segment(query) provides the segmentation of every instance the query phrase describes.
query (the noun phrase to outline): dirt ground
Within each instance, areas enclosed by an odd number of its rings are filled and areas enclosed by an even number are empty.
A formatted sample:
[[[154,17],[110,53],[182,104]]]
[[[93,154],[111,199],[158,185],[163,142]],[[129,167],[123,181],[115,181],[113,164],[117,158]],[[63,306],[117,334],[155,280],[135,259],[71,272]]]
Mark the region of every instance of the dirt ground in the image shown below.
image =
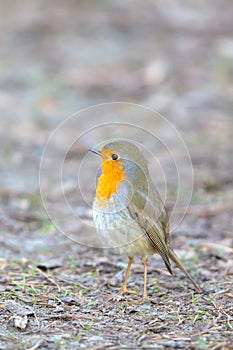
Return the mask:
[[[0,112],[1,123],[0,174],[0,349],[213,349],[233,349],[233,221],[232,217],[233,203],[233,102],[233,4],[231,0],[219,1],[153,1],[127,0],[123,1],[33,0],[10,1],[2,0],[0,4]],[[196,294],[189,282],[175,266],[173,277],[166,270],[160,257],[154,256],[149,260],[148,293],[153,300],[140,305],[135,302],[142,296],[143,283],[143,268],[139,260],[135,260],[129,279],[129,287],[139,292],[137,296],[109,299],[105,297],[117,293],[121,287],[128,259],[101,248],[93,226],[91,207],[99,162],[93,155],[87,155],[90,147],[112,137],[124,137],[134,139],[143,145],[151,158],[151,174],[165,201],[171,220],[171,244],[190,273],[203,289],[202,294]],[[165,119],[151,110],[161,113]]]

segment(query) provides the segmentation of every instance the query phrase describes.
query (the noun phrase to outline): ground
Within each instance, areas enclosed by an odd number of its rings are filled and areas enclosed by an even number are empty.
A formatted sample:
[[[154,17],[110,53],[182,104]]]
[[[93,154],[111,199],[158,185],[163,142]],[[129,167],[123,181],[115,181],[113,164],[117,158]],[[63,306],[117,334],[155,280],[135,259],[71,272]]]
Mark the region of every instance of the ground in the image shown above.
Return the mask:
[[[153,1],[65,1],[23,0],[19,2],[3,0],[1,4],[0,38],[1,44],[0,82],[1,137],[0,160],[0,225],[1,229],[0,264],[0,349],[140,349],[232,349],[233,307],[233,222],[232,218],[233,200],[232,178],[233,126],[232,84],[233,64],[233,5],[231,1]],[[175,266],[173,277],[166,270],[160,257],[154,256],[149,260],[148,293],[153,300],[137,305],[143,290],[143,267],[139,260],[135,260],[129,279],[129,287],[139,292],[137,296],[129,295],[119,299],[116,295],[122,284],[128,259],[101,248],[92,223],[91,207],[99,164],[98,159],[88,153],[88,148],[112,137],[131,138],[141,143],[150,159],[151,174],[165,201],[171,220],[171,244],[192,276],[202,288],[202,294],[195,293],[191,284]],[[90,105],[111,103],[87,109]],[[54,134],[50,134],[64,121]],[[81,110],[80,114],[67,118]]]

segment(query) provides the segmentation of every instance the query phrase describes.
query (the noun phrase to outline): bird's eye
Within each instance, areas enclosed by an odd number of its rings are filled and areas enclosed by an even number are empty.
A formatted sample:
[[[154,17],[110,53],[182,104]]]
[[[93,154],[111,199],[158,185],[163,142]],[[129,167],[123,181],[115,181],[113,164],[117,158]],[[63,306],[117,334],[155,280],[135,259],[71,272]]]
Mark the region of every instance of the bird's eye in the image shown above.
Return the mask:
[[[111,155],[112,160],[117,160],[118,159],[118,155],[116,154],[112,154],[112,157]]]

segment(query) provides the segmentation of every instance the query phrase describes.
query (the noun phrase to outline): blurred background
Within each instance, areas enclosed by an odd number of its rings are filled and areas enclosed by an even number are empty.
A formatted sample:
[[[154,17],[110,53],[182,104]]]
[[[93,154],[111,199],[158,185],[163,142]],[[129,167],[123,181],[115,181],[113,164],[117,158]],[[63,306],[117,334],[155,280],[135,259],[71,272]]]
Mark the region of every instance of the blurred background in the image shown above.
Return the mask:
[[[231,0],[187,1],[183,0],[155,1],[126,0],[122,1],[34,0],[8,1],[0,0],[0,114],[1,122],[0,175],[2,243],[1,254],[7,258],[38,255],[60,255],[65,243],[77,253],[78,246],[70,246],[70,242],[58,234],[54,235],[55,229],[48,220],[40,199],[38,172],[43,147],[52,131],[71,114],[95,104],[117,101],[134,102],[154,109],[166,117],[179,130],[190,152],[194,168],[194,191],[187,218],[179,228],[179,238],[182,244],[186,243],[187,231],[195,245],[198,239],[215,241],[224,240],[226,245],[232,245],[232,203],[233,99],[233,4]],[[49,149],[46,170],[44,176],[50,189],[50,203],[68,225],[65,209],[60,202],[60,196],[52,180],[56,172],[53,161],[59,156],[64,140],[69,140],[74,133],[74,128],[68,128]],[[67,164],[70,171],[67,175],[66,190],[80,215],[91,217],[90,207],[83,208],[83,204],[78,202],[76,176],[71,165],[86,154],[89,146],[85,141],[70,151]],[[153,131],[155,126],[153,117],[131,111],[127,117],[133,122],[139,122]],[[167,164],[169,192],[167,205],[169,209],[176,197],[176,184],[172,182],[172,172]],[[69,223],[70,231],[82,233],[87,228],[73,219]],[[168,129],[158,123],[157,134],[172,137]],[[89,199],[93,197],[93,187],[86,186],[85,190]],[[101,114],[96,114],[96,122],[101,122]],[[79,128],[78,122],[74,127]]]
[[[233,0],[201,0],[84,0],[0,0],[0,283],[0,349],[71,349],[78,348],[95,349],[143,348],[230,349],[232,342],[232,315],[233,185]],[[87,150],[108,138],[124,136],[141,143],[150,160],[152,177],[164,199],[172,220],[171,244],[194,279],[205,290],[204,296],[194,294],[189,282],[181,272],[174,268],[174,277],[169,276],[160,257],[154,255],[149,261],[148,292],[156,301],[138,306],[117,300],[105,303],[104,296],[120,291],[128,258],[115,255],[111,251],[89,248],[99,245],[92,223],[91,205],[94,194],[96,175],[100,166],[99,159]],[[130,287],[139,291],[138,300],[143,289],[143,268],[136,258],[130,276]],[[115,125],[96,126],[109,122],[122,123]]]

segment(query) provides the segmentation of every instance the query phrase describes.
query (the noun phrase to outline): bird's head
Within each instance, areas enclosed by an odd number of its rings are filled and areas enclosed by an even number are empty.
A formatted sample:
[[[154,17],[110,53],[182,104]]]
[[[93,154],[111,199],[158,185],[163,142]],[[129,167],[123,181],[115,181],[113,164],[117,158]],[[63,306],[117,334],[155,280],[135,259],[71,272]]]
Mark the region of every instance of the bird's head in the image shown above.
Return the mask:
[[[105,172],[111,171],[112,172],[123,171],[126,177],[132,180],[137,177],[137,175],[140,170],[147,174],[148,170],[147,161],[143,153],[136,144],[125,140],[123,141],[115,141],[105,144],[100,150],[94,149],[90,149],[90,151],[100,156],[102,161],[102,171]]]
[[[127,180],[128,185],[130,184],[131,188],[136,188],[146,190],[148,187],[148,171],[147,162],[141,150],[134,143],[127,141],[114,141],[104,145],[100,150],[96,149],[90,149],[90,151],[100,156],[102,163],[102,175],[99,179],[97,190],[97,195],[102,198],[108,199],[116,192],[122,182],[123,181]]]

